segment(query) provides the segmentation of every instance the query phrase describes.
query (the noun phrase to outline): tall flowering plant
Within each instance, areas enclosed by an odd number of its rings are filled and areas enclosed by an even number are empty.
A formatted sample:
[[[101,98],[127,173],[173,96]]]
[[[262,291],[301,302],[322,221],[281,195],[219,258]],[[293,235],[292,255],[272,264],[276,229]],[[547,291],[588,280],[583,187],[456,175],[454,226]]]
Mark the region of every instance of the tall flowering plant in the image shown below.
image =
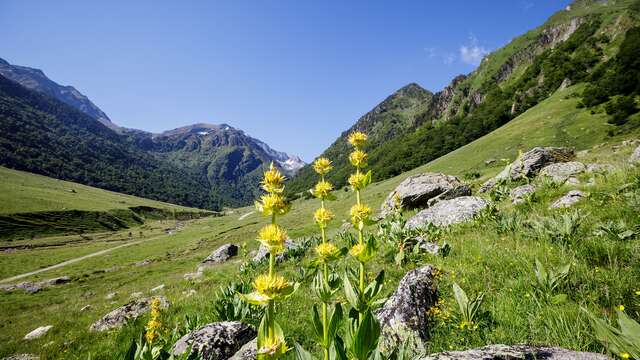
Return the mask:
[[[268,273],[260,275],[253,282],[254,291],[249,294],[241,294],[241,298],[248,303],[267,307],[259,327],[257,340],[258,344],[257,359],[277,359],[286,353],[288,349],[284,337],[283,331],[276,321],[275,303],[291,296],[298,287],[297,283],[292,283],[276,273],[275,264],[275,259],[278,254],[284,251],[284,243],[287,237],[286,230],[277,224],[277,218],[287,213],[290,207],[286,202],[283,195],[285,178],[272,162],[269,169],[265,171],[261,186],[265,193],[255,204],[257,209],[263,216],[270,217],[271,223],[260,229],[257,240],[269,251],[269,262]]]

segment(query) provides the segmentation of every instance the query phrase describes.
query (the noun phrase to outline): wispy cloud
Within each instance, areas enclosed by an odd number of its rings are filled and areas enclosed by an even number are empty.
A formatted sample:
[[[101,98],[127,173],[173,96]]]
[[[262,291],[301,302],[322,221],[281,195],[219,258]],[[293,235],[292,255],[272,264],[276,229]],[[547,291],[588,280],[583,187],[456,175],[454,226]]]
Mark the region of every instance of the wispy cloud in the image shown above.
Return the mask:
[[[446,65],[450,65],[456,60],[456,56],[454,53],[447,51],[442,50],[436,47],[428,47],[423,50],[426,52],[428,57],[434,59],[438,59],[444,63]]]
[[[459,52],[461,61],[468,64],[473,65],[479,65],[484,56],[489,53],[489,50],[482,46],[480,46],[476,37],[472,32],[469,36],[469,43],[465,45],[460,46]]]

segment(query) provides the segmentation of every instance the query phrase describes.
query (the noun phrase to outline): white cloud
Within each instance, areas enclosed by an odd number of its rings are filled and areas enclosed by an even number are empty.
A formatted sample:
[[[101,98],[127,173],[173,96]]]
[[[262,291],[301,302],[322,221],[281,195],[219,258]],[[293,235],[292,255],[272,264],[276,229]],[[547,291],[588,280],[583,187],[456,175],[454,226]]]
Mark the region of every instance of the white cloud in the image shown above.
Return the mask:
[[[474,34],[470,34],[469,39],[469,44],[460,46],[459,52],[462,62],[472,65],[479,65],[485,55],[489,53],[489,50],[479,45],[477,39]]]
[[[428,47],[423,50],[427,53],[428,57],[432,59],[436,58],[441,60],[445,65],[449,65],[453,63],[456,59],[456,55],[455,54],[450,52],[444,51],[435,47]]]

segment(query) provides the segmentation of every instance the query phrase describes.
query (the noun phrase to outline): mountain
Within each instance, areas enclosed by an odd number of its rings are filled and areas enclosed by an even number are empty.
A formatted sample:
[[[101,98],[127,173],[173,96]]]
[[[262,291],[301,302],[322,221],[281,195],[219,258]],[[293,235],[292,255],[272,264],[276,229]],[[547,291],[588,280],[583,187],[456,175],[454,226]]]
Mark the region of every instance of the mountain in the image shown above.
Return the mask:
[[[71,106],[79,110],[113,130],[117,130],[120,128],[112,122],[106,114],[85,96],[72,86],[62,86],[48,78],[42,70],[10,64],[6,61],[0,58],[0,74],[6,78],[12,80],[29,89],[46,94]]]
[[[375,181],[385,179],[426,163],[460,147],[498,128],[550,96],[559,88],[583,82],[591,84],[602,83],[601,88],[587,87],[587,98],[600,100],[582,103],[592,106],[613,102],[607,111],[613,113],[623,106],[623,118],[637,111],[632,95],[634,91],[614,92],[611,82],[632,82],[624,89],[632,89],[639,81],[637,77],[624,75],[638,62],[629,54],[624,66],[614,67],[619,51],[627,38],[628,48],[624,53],[631,54],[637,49],[632,34],[640,23],[640,0],[578,0],[555,14],[544,24],[513,40],[505,46],[486,56],[476,70],[469,74],[455,77],[447,87],[433,94],[415,84],[411,84],[399,90],[362,117],[321,154],[334,161],[336,167],[327,177],[338,186],[345,185],[347,177],[352,170],[346,158],[350,150],[346,141],[347,134],[355,130],[363,131],[371,135],[367,148]],[[291,194],[307,191],[317,179],[311,167],[305,166],[287,187]],[[617,94],[628,96],[618,107]],[[594,111],[606,111],[602,108],[594,108]]]

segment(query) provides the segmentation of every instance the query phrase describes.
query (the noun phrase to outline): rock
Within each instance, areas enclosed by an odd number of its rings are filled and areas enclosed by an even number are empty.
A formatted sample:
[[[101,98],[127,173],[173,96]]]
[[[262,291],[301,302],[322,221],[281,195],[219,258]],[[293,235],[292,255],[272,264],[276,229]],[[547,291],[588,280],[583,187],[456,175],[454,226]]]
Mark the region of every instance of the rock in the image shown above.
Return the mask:
[[[536,186],[529,184],[519,186],[515,188],[510,191],[510,198],[514,204],[519,204],[525,202],[528,196],[532,195],[536,190]]]
[[[606,360],[607,356],[603,354],[583,352],[579,352],[555,347],[548,347],[525,345],[499,345],[490,345],[480,348],[461,351],[453,351],[431,354],[427,356],[419,357],[420,360],[487,360],[491,359],[496,360],[538,359],[551,360]]]
[[[284,244],[285,248],[284,251],[276,256],[276,261],[281,262],[285,260],[287,256],[287,251],[298,248],[302,245],[289,239],[287,239]],[[255,263],[259,263],[269,258],[269,253],[266,247],[261,244],[252,260]]]
[[[429,316],[427,314],[428,310],[436,304],[438,296],[433,274],[434,270],[431,264],[427,266],[409,271],[401,280],[397,288],[381,309],[377,310],[375,314],[381,325],[381,336],[379,346],[383,352],[387,352],[399,344],[411,340],[418,350],[423,348],[422,343],[427,340],[430,328]]]
[[[611,164],[604,163],[604,164],[593,163],[591,164],[587,164],[587,167],[586,171],[590,173],[602,173],[611,172],[615,170],[615,167]]]
[[[388,214],[394,206],[394,197],[397,193],[400,199],[400,203],[403,209],[414,209],[428,206],[428,201],[433,198],[441,194],[458,186],[462,185],[457,177],[447,175],[439,173],[425,173],[417,175],[411,176],[402,181],[388,196],[381,207],[381,211],[383,215]]]
[[[31,354],[16,354],[6,357],[2,358],[2,360],[38,360],[40,359],[39,356]]]
[[[92,305],[87,305],[83,306],[80,310],[80,312],[84,312],[90,310],[92,307]]]
[[[213,252],[206,258],[202,261],[201,266],[211,266],[220,263],[224,262],[235,256],[237,256],[239,248],[233,244],[224,244],[217,249]]]
[[[154,261],[150,259],[145,259],[145,260],[134,263],[134,267],[135,266],[139,267],[148,265],[152,263]]]
[[[143,297],[145,295],[141,292],[135,292],[130,295],[131,296],[129,297],[134,299]]]
[[[557,147],[536,147],[521,155],[521,156],[508,166],[499,174],[495,177],[489,180],[482,185],[479,191],[484,192],[488,191],[501,181],[509,179],[516,180],[527,178],[531,178],[537,175],[542,168],[550,164],[571,161],[575,156],[573,149]]]
[[[569,178],[581,173],[585,172],[587,168],[582,162],[575,162],[556,163],[545,166],[540,172],[540,175],[549,177],[555,182],[559,183],[563,183]]]
[[[550,208],[552,209],[569,207],[580,201],[580,200],[586,196],[582,191],[576,190],[571,190],[565,195],[553,202]]]
[[[449,200],[444,200],[427,209],[423,210],[409,219],[405,225],[405,229],[414,229],[424,227],[429,223],[439,226],[446,226],[470,220],[484,209],[488,207],[489,203],[483,198],[471,196],[464,196]]]
[[[484,162],[485,166],[489,166],[496,163],[497,160],[493,158],[489,159]]]
[[[191,273],[187,273],[183,275],[183,278],[186,280],[193,280],[201,278],[204,275],[201,268],[198,268],[198,271]]]
[[[418,245],[419,249],[432,255],[436,255],[440,252],[441,248],[438,244],[431,242],[427,239],[422,236],[416,236],[408,242],[407,241],[406,245],[410,251],[416,245]]]
[[[104,331],[120,327],[130,319],[136,318],[144,313],[149,311],[153,298],[144,298],[142,299],[134,300],[110,312],[90,326],[90,331]],[[158,297],[161,303],[161,308],[167,308],[170,304],[168,300],[162,296]]]
[[[150,290],[152,292],[156,292],[161,290],[165,288],[165,284],[161,284],[161,285],[155,287]]]
[[[559,90],[563,90],[570,86],[571,86],[572,83],[570,79],[569,78],[565,78],[562,82],[559,88]]]
[[[640,146],[636,148],[632,154],[629,159],[629,162],[634,165],[640,164]]]
[[[49,326],[42,326],[37,328],[25,335],[24,340],[31,340],[39,338],[43,336],[54,326],[51,325],[47,325]]]
[[[567,185],[568,184],[573,185],[577,185],[581,184],[581,181],[577,178],[575,177],[571,177],[566,180]]]
[[[202,327],[185,335],[174,344],[171,352],[175,355],[183,355],[191,346],[191,352],[199,355],[204,360],[208,360],[227,359],[236,353],[241,347],[255,338],[257,333],[254,328],[249,325],[234,321],[225,321],[208,324]]]
[[[257,338],[254,339],[242,346],[233,356],[228,359],[230,360],[252,360],[256,359],[257,349]]]
[[[117,295],[117,292],[114,292],[107,294],[105,297],[106,300],[110,300],[114,299]]]
[[[29,282],[29,281],[16,284],[0,285],[0,289],[10,292],[16,290],[23,290],[29,294],[33,294],[38,292],[46,288],[51,287],[57,285],[64,284],[72,280],[67,275],[62,277],[58,277],[42,281],[36,282]]]
[[[438,202],[444,200],[448,200],[463,196],[468,196],[472,195],[471,188],[466,184],[462,184],[451,189],[446,191],[435,197],[428,200],[428,207],[432,206]]]
[[[640,139],[629,139],[631,140],[626,140],[621,143],[622,146],[629,146],[633,145],[640,144]]]

